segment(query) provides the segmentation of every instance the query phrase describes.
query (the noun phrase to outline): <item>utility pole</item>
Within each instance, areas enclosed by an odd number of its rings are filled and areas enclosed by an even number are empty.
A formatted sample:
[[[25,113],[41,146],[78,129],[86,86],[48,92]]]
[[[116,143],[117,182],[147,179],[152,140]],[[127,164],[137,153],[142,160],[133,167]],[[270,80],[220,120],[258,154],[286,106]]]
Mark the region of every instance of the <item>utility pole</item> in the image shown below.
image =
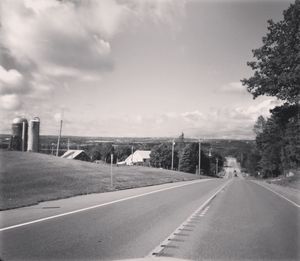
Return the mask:
[[[25,144],[25,138],[26,134],[25,131],[26,125],[25,121],[23,121],[22,126],[22,150],[23,152],[26,151]]]
[[[171,166],[171,170],[173,170],[174,162],[174,148],[175,142],[173,138],[172,143],[172,157]]]
[[[113,188],[113,154],[111,154],[111,166],[110,170],[111,182],[111,188]]]
[[[201,141],[199,138],[199,157],[198,161],[199,159],[198,166],[198,174],[201,175]]]
[[[60,123],[60,127],[58,139],[56,152],[56,156],[58,156],[59,149],[61,137],[62,128],[63,122],[63,111],[62,111]]]
[[[58,156],[59,149],[61,136],[63,122],[62,118],[60,121],[60,127],[58,139],[56,151],[56,156]]]
[[[133,145],[131,148],[131,155],[132,157],[131,156],[132,164],[133,166]]]
[[[218,156],[216,159],[216,177],[218,173]]]
[[[71,149],[70,148],[70,139],[68,137],[67,150]]]

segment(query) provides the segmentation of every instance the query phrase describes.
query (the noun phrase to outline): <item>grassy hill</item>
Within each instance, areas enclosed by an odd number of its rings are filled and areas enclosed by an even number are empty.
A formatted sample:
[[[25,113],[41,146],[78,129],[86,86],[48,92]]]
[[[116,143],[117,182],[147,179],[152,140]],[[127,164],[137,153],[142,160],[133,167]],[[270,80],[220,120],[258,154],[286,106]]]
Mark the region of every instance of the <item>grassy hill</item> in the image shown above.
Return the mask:
[[[110,166],[74,160],[63,159],[49,155],[34,153],[11,151],[0,151],[0,161],[1,165],[0,176],[0,210],[36,204],[39,202],[85,194],[111,191],[110,184]],[[199,176],[179,172],[143,167],[113,167],[114,179],[114,190],[133,188],[173,182],[191,180],[199,178]]]

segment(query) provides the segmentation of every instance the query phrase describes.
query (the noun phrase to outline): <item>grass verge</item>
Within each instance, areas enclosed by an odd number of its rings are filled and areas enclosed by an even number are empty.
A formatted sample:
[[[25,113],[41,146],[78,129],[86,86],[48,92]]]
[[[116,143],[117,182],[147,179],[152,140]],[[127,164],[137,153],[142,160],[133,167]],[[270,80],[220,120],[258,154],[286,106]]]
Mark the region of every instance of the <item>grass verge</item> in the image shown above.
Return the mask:
[[[43,154],[12,151],[0,151],[0,161],[1,165],[0,176],[0,210],[15,208],[36,204],[43,201],[65,198],[80,195],[112,191],[110,184],[110,166],[74,160],[69,160]],[[206,177],[179,172],[145,167],[113,167],[114,181],[114,190],[118,190],[155,185],[173,182],[193,180]]]

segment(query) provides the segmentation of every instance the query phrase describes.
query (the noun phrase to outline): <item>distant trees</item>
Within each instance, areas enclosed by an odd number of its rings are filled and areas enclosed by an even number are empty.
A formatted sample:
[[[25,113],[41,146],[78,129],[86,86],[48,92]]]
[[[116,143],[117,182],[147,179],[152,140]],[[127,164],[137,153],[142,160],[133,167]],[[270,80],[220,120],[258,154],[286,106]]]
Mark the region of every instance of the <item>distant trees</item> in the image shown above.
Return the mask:
[[[242,82],[253,96],[255,98],[262,95],[274,96],[285,102],[284,105],[276,107],[271,111],[271,115],[267,120],[260,116],[257,121],[254,127],[254,131],[256,135],[256,150],[251,153],[257,153],[256,157],[250,154],[248,158],[252,158],[256,164],[251,170],[260,171],[264,177],[276,176],[290,169],[300,167],[300,54],[300,1],[296,0],[288,9],[283,12],[284,19],[276,23],[271,20],[268,23],[268,33],[263,39],[263,47],[252,51],[256,61],[248,62],[248,64],[254,71],[254,75],[248,79],[243,79]]]
[[[199,161],[199,143],[178,143],[178,145],[174,147],[174,169],[178,169],[180,171],[194,174],[197,172]],[[161,167],[167,169],[171,169],[172,153],[172,142],[168,143],[163,143],[153,147],[150,156],[150,160],[151,166],[156,167]],[[215,176],[216,160],[218,156],[218,169],[221,170],[223,166],[224,160],[222,156],[218,154],[211,155],[213,157],[209,157],[201,150],[201,174]]]
[[[157,145],[152,148],[150,156],[150,162],[151,166],[157,167],[161,167],[167,169],[171,169],[172,161],[172,144],[170,143],[163,143],[158,145]],[[175,151],[174,152],[174,161],[173,165],[174,169],[177,169],[178,167],[178,154],[177,150]]]
[[[179,170],[181,171],[195,174],[197,171],[199,167],[199,144],[197,143],[189,143],[184,147],[180,157],[179,160]],[[212,176],[216,175],[216,162],[218,162],[218,171],[220,171],[223,167],[224,162],[224,158],[219,154],[215,153],[209,157],[209,156],[204,153],[202,149],[201,151],[201,173],[205,175]]]
[[[197,149],[197,144],[193,143],[189,144],[187,144],[183,149],[179,162],[180,167],[179,170],[181,171],[195,174],[196,173],[196,169],[199,153]]]
[[[116,146],[109,142],[105,143],[101,143],[91,147],[88,151],[88,155],[90,156],[92,162],[93,161],[98,160],[102,160],[103,162],[110,163],[111,159],[111,154],[113,154],[114,158],[114,163],[118,161],[122,161],[126,159],[131,153],[131,146],[129,145],[124,145]]]

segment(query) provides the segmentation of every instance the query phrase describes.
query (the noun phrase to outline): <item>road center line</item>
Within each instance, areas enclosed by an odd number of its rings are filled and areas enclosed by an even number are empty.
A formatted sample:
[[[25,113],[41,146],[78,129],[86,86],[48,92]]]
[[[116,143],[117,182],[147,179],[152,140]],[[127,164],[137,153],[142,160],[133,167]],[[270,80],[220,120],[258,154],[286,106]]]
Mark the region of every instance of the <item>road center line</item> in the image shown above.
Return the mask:
[[[82,212],[101,207],[117,203],[124,201],[141,197],[160,192],[185,186],[207,181],[211,180],[213,179],[201,179],[185,184],[183,184],[170,187],[157,190],[133,196],[131,196],[120,199],[105,203],[92,206],[80,209],[51,216],[34,220],[32,221],[27,222],[2,228],[1,227],[0,232],[12,229],[29,225],[49,220],[69,215],[77,213]]]
[[[265,188],[266,189],[274,193],[280,197],[286,200],[295,206],[299,208],[300,208],[300,205],[289,199],[281,194],[266,186],[261,184],[258,182],[256,182],[251,180],[249,180],[253,183]]]
[[[152,257],[152,258],[158,255],[165,247],[165,246],[169,244],[169,242],[173,240],[176,235],[180,234],[180,230],[186,226],[193,218],[193,217],[197,215],[197,213],[201,211],[212,199],[216,197],[216,195],[226,187],[232,180],[229,180],[223,185],[211,196],[197,209],[181,224],[166,238],[156,247],[146,256],[147,258]]]

